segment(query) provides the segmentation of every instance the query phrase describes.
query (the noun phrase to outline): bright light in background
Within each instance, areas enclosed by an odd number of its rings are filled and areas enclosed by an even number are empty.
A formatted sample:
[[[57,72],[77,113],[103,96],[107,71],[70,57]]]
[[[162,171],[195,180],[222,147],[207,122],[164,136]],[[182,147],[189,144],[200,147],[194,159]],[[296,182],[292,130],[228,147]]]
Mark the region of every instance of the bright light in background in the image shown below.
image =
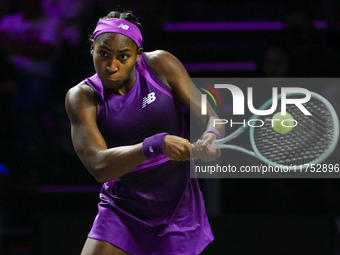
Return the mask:
[[[283,30],[283,21],[242,21],[238,22],[234,21],[226,21],[224,22],[184,22],[164,23],[163,29],[168,32],[171,31],[250,31],[255,30],[259,31],[264,30]],[[327,29],[328,26],[326,21],[319,20],[314,22],[314,27],[317,29]]]

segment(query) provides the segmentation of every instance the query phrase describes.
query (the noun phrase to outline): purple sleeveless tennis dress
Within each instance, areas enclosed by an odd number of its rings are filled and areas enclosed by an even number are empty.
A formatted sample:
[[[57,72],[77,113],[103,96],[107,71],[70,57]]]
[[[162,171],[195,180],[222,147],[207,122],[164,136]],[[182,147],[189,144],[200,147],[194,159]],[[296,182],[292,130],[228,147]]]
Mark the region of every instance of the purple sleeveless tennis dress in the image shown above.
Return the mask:
[[[103,184],[100,194],[101,201],[98,205],[98,213],[88,237],[108,242],[133,255],[197,255],[213,240],[211,229],[205,212],[204,203],[197,179],[190,179],[190,163],[173,161],[163,155],[156,158],[147,160],[129,173],[117,179]],[[181,108],[173,99],[170,89],[160,81],[148,65],[145,56],[143,54],[136,71],[136,81],[134,86],[126,95],[115,95],[103,86],[96,74],[84,81],[95,90],[99,98],[100,110],[97,122],[101,132],[109,148],[117,146],[130,145],[142,142],[145,138],[161,132],[166,132],[173,135],[187,137],[185,125],[183,119]]]

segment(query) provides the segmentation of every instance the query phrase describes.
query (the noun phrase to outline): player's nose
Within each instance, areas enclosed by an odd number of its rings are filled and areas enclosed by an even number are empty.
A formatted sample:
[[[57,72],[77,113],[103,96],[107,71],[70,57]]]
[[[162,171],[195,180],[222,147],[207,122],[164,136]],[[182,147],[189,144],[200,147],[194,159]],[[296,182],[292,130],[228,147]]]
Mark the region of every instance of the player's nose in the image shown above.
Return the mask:
[[[115,59],[111,59],[113,60],[108,61],[105,69],[107,72],[112,74],[117,72],[118,70],[119,64],[117,60]]]

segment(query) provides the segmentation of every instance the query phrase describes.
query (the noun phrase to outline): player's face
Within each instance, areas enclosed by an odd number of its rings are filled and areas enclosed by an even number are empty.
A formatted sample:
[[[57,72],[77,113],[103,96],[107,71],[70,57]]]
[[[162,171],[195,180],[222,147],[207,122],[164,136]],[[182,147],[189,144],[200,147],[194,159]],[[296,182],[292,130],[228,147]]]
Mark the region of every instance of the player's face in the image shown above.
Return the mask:
[[[106,33],[98,36],[92,44],[91,49],[93,52],[94,67],[98,75],[104,86],[113,90],[117,94],[125,94],[133,87],[136,76],[136,64],[140,58],[142,49],[137,50],[136,44],[129,38],[123,35],[116,33]]]

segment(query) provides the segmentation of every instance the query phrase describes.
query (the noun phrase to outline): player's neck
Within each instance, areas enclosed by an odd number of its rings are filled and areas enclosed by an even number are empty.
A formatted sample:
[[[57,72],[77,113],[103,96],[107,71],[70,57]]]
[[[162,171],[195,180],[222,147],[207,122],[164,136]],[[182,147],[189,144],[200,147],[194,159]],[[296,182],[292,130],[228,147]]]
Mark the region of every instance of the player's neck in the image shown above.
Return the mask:
[[[134,87],[136,79],[136,72],[133,72],[129,78],[119,87],[113,90],[114,94],[120,95],[124,95],[126,94]]]

